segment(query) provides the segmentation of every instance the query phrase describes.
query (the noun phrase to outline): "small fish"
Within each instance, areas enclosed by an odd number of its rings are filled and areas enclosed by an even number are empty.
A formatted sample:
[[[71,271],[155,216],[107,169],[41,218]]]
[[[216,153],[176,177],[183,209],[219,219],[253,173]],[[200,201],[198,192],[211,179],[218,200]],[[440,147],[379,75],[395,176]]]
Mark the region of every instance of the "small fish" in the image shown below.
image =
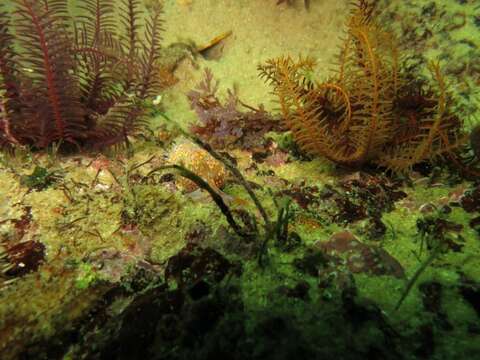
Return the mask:
[[[207,43],[203,45],[197,47],[196,51],[200,54],[205,58],[210,58],[212,57],[210,53],[212,52],[214,48],[215,48],[224,40],[234,33],[230,30],[230,31],[225,32],[214,38]]]

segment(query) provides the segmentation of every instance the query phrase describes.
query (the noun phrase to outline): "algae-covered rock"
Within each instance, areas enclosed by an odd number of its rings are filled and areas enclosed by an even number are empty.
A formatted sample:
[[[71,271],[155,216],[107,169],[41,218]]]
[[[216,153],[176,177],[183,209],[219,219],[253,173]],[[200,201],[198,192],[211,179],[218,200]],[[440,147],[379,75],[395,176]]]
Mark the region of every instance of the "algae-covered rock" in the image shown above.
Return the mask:
[[[156,185],[135,184],[124,196],[124,207],[122,213],[122,219],[124,224],[134,224],[139,226],[142,231],[151,232],[155,231],[155,227],[162,222],[162,219],[169,218],[178,210],[179,202],[176,194],[162,186]]]

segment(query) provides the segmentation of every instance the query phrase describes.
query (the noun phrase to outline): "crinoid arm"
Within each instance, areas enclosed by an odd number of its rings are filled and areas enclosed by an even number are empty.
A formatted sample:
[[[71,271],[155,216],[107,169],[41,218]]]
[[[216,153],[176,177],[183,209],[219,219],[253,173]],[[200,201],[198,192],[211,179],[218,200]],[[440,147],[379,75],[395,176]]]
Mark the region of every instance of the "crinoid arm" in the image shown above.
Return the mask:
[[[146,21],[144,41],[142,44],[142,53],[140,59],[140,85],[138,91],[138,95],[140,99],[143,99],[157,95],[159,90],[162,86],[161,79],[158,73],[159,69],[156,65],[160,56],[161,45],[160,47],[161,34],[163,31],[163,18],[162,20],[163,8],[162,3],[158,2],[152,2],[148,7],[149,15]]]
[[[18,69],[18,53],[14,50],[13,37],[9,31],[9,26],[10,20],[8,14],[2,11],[1,4],[0,7],[0,97],[0,148],[8,147],[14,144],[20,144],[13,133],[13,126],[20,127],[22,117],[18,116],[20,111],[21,97],[20,89],[18,85],[21,81]]]
[[[32,135],[33,146],[44,147],[53,142],[59,141],[70,142],[76,144],[83,138],[85,126],[84,119],[84,112],[80,102],[80,91],[74,70],[75,64],[71,49],[72,41],[65,30],[69,27],[69,20],[66,1],[60,0],[51,0],[45,3],[34,0],[16,0],[15,22],[17,39],[21,50],[19,54],[19,62],[23,69],[28,69],[29,89],[24,89],[24,94],[22,114],[26,122],[25,126],[26,136]]]
[[[446,83],[438,63],[430,62],[429,69],[437,86],[437,96],[435,105],[428,111],[431,115],[419,119],[415,127],[409,130],[415,134],[406,141],[394,146],[377,162],[395,172],[403,172],[410,169],[415,164],[425,160],[431,160],[448,156],[453,156],[454,151],[468,140],[468,135],[461,132],[460,130],[462,126],[460,119],[449,112],[447,100],[448,98],[448,91]]]

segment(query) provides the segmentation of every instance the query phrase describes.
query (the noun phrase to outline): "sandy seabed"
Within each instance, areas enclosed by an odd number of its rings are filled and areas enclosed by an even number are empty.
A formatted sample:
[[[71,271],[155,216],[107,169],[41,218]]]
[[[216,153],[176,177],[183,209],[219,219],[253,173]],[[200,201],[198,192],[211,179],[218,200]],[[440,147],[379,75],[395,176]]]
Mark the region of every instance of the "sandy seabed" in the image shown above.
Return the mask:
[[[177,42],[193,42],[198,45],[203,45],[225,32],[232,31],[232,35],[223,41],[220,56],[215,60],[197,59],[195,66],[191,61],[184,61],[175,72],[180,81],[165,94],[165,108],[168,113],[175,116],[179,122],[192,121],[196,118],[189,108],[185,94],[197,84],[203,73],[203,69],[207,67],[211,69],[216,79],[220,81],[221,92],[233,87],[238,93],[241,100],[253,106],[264,104],[268,110],[275,108],[269,87],[259,78],[257,66],[268,59],[285,55],[295,56],[310,56],[318,61],[317,73],[320,79],[327,77],[334,66],[335,57],[338,53],[344,28],[345,17],[348,13],[348,0],[333,1],[327,0],[312,1],[308,12],[303,5],[303,1],[296,1],[290,6],[283,4],[277,5],[275,0],[244,0],[240,1],[196,0],[166,0],[165,5],[165,27],[164,46]]]

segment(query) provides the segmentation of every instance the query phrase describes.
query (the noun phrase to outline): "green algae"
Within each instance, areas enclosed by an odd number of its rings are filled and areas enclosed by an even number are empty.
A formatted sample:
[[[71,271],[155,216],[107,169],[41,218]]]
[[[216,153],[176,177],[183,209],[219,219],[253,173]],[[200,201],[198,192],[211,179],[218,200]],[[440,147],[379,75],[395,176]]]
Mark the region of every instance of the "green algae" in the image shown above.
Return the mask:
[[[61,190],[53,188],[32,192],[24,196],[23,205],[32,207],[32,216],[42,240],[46,245],[51,256],[61,249],[67,249],[68,257],[77,257],[81,262],[74,266],[70,286],[87,294],[94,289],[99,280],[105,279],[91,263],[81,261],[98,247],[108,246],[120,250],[129,248],[115,232],[125,218],[136,221],[141,231],[151,241],[151,253],[148,257],[159,264],[179,251],[185,244],[185,235],[196,222],[208,223],[214,234],[219,227],[227,225],[221,213],[206,195],[199,193],[187,196],[178,194],[174,195],[160,185],[134,184],[128,189],[122,189],[112,180],[108,189],[86,189],[75,194],[70,204]],[[311,314],[318,309],[297,299],[285,299],[278,291],[279,284],[292,287],[300,280],[307,281],[311,289],[316,289],[318,279],[299,273],[292,265],[295,258],[303,255],[303,247],[287,254],[271,248],[268,255],[268,266],[264,269],[259,268],[256,260],[243,260],[243,274],[241,280],[242,298],[247,310],[261,317],[265,312],[283,314],[294,314],[298,321],[313,324],[315,317]],[[393,211],[383,214],[382,220],[391,226],[381,244],[389,253],[393,254],[406,270],[407,278],[411,276],[420,263],[414,252],[418,252],[419,244],[416,221],[424,215],[418,210],[424,203],[445,198],[454,189],[418,185],[412,189],[404,188],[409,197],[397,203]],[[354,277],[361,298],[375,299],[376,304],[386,312],[394,323],[401,324],[407,322],[412,329],[430,321],[431,316],[419,310],[422,306],[421,294],[415,286],[398,313],[393,313],[392,309],[404,289],[405,281],[387,276],[371,276],[359,274]],[[470,263],[464,260],[478,252],[478,241],[473,229],[468,228],[469,218],[461,208],[454,208],[448,219],[464,224],[466,241],[463,254],[449,253],[443,256],[421,276],[420,283],[427,281],[437,281],[448,289],[454,288],[458,281],[456,270],[460,267],[472,278],[478,279],[478,271],[474,261]],[[306,246],[325,240],[343,228],[339,225],[313,222],[308,214],[295,207],[296,216],[290,228],[298,233]],[[449,318],[455,319],[459,327],[453,338],[460,342],[465,329],[461,321],[467,321],[472,315],[472,309],[457,298],[454,290],[447,290],[444,302]],[[255,211],[243,189],[237,185],[230,185],[223,191],[234,200],[233,207]],[[313,290],[309,292],[313,304],[326,301],[325,309],[334,310],[338,305],[335,292],[323,294],[325,301]],[[42,338],[55,333],[55,321],[65,321],[65,319],[52,319],[43,317],[43,325],[37,330]],[[271,215],[277,213],[270,194],[264,190],[257,193]],[[370,328],[363,337],[356,339],[360,343],[378,335],[376,328]],[[103,244],[96,235],[89,234],[84,230],[94,228],[101,234]],[[94,178],[96,173],[92,170],[84,180],[89,185]],[[28,286],[30,276],[20,280],[17,286]],[[79,218],[83,218],[70,225],[81,230],[63,229],[64,226]],[[57,218],[56,208],[62,208],[63,218],[60,222]],[[218,240],[212,238],[204,245],[218,246]],[[18,179],[6,176],[13,188]],[[262,177],[252,176],[249,180],[262,181]],[[250,325],[253,330],[259,320],[252,320]],[[323,184],[316,179],[310,182],[317,185]],[[362,226],[354,223],[352,231]],[[360,235],[360,241],[370,241]],[[138,237],[132,236],[131,241],[138,241]],[[132,159],[131,163],[141,163],[136,159]],[[41,310],[32,307],[34,313]],[[316,332],[327,331],[324,327]],[[126,267],[125,274],[132,269]],[[441,349],[450,345],[446,342]],[[148,156],[141,156],[143,161]]]
[[[395,14],[401,14],[402,21],[389,21],[385,22],[399,37],[408,36],[414,43],[405,42],[403,50],[408,54],[412,63],[419,62],[423,64],[429,61],[440,61],[441,67],[446,74],[447,82],[455,101],[455,107],[458,113],[462,115],[468,128],[473,127],[480,117],[479,109],[480,99],[478,87],[480,44],[479,29],[475,21],[478,10],[474,1],[433,1],[429,0],[411,1],[390,1],[382,0],[382,11],[385,18],[398,16]],[[428,79],[429,75],[424,66],[416,67]]]

